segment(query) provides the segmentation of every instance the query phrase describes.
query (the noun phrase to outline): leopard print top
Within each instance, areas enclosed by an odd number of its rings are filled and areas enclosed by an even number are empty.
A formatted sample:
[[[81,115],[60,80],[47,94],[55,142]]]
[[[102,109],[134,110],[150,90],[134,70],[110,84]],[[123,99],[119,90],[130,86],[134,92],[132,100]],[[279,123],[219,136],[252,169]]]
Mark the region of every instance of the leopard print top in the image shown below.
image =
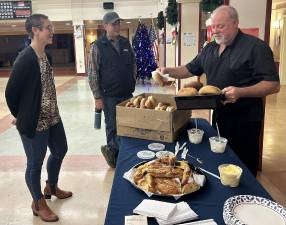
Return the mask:
[[[42,131],[46,130],[57,123],[61,120],[57,104],[56,92],[53,74],[53,70],[49,63],[49,62],[46,56],[42,58],[38,58],[41,74],[42,96],[40,113],[36,130],[38,131]]]

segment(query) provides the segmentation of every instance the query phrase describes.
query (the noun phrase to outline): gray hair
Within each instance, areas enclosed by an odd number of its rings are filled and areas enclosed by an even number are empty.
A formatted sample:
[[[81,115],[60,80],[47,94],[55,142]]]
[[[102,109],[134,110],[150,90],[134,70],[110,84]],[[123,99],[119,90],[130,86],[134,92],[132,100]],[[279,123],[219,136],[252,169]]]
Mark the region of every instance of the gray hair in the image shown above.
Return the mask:
[[[234,21],[237,21],[238,23],[239,19],[238,13],[237,11],[234,7],[230,6],[223,5],[221,6],[220,6],[213,11],[211,15],[211,19],[215,14],[217,14],[218,12],[225,11],[228,13],[230,19]]]

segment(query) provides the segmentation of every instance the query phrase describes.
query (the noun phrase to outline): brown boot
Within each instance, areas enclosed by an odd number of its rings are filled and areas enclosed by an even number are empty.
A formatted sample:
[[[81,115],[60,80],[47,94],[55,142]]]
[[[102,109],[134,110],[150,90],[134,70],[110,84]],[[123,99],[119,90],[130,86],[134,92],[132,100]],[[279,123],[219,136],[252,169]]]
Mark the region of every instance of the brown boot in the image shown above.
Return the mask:
[[[50,222],[55,222],[59,220],[58,216],[50,209],[46,203],[46,201],[43,196],[42,198],[37,201],[38,202],[34,201],[32,203],[32,209],[33,213],[35,216],[39,216],[43,221]]]
[[[46,187],[44,189],[44,195],[46,199],[51,199],[51,195],[53,195],[60,199],[63,199],[68,198],[72,196],[72,192],[70,191],[66,191],[62,190],[56,185],[50,185],[47,181],[46,183]]]

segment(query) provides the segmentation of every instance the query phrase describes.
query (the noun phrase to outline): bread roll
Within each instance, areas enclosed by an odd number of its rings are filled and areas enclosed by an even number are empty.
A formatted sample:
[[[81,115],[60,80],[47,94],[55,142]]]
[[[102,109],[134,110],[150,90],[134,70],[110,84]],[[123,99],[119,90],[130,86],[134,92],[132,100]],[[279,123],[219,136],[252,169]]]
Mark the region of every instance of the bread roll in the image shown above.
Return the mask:
[[[160,107],[162,107],[164,104],[165,103],[159,102],[157,106]]]
[[[133,102],[136,98],[137,97],[133,97],[128,101],[132,103],[133,103]]]
[[[164,86],[164,83],[163,78],[160,74],[160,71],[156,70],[152,72],[152,76],[153,80],[159,84],[160,86]]]
[[[161,109],[161,107],[160,106],[156,106],[155,109],[156,111],[160,111]]]
[[[180,96],[193,96],[198,94],[198,93],[197,89],[196,89],[192,87],[187,87],[189,88],[183,88],[179,90],[177,95]]]
[[[153,109],[157,104],[155,98],[153,96],[149,96],[147,99],[151,101],[153,106]]]
[[[144,104],[147,109],[152,109],[156,106],[154,105],[153,105],[152,101],[148,98],[145,102],[145,104]]]
[[[201,95],[214,94],[221,94],[221,90],[217,87],[211,85],[207,85],[203,87],[199,90],[199,94]]]
[[[145,107],[145,103],[147,99],[146,98],[142,98],[140,104],[140,108],[144,109]]]
[[[167,105],[163,105],[159,108],[163,111],[165,111],[166,110],[168,106]]]
[[[137,96],[133,102],[133,105],[137,108],[141,107],[140,106],[141,101],[143,97],[142,96],[138,96],[138,98]]]
[[[184,88],[191,87],[195,88],[196,90],[197,88],[197,91],[204,86],[203,85],[203,84],[197,81],[193,81],[186,83],[184,86]]]
[[[133,106],[132,102],[128,101],[125,106],[126,107],[133,107]]]
[[[166,109],[167,112],[172,112],[176,110],[177,109],[173,106],[168,106]]]

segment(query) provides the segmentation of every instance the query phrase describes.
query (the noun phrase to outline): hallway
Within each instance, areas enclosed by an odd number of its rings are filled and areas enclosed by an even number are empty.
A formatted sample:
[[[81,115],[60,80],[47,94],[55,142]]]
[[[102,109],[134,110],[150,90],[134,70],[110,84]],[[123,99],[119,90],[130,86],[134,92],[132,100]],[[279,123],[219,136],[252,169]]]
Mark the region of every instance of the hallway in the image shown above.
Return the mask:
[[[64,161],[60,178],[60,186],[64,189],[69,189],[74,192],[74,196],[67,200],[52,199],[49,204],[54,211],[59,215],[60,219],[56,224],[83,225],[103,225],[114,173],[114,170],[109,168],[100,152],[100,146],[105,143],[105,136],[104,125],[100,131],[93,128],[94,118],[94,102],[86,77],[62,76],[55,76],[58,98],[58,105],[67,135],[69,150],[67,156]],[[4,94],[7,78],[0,77],[0,181],[0,197],[1,201],[0,208],[0,225],[15,225],[46,224],[38,218],[33,216],[30,207],[31,198],[24,181],[25,157],[19,136],[15,127],[10,125],[11,119],[5,101]],[[286,206],[286,157],[283,138],[285,139],[286,127],[286,121],[282,119],[286,112],[286,87],[282,86],[280,93],[267,97],[264,140],[263,169],[258,178],[263,185],[276,201]],[[135,95],[144,92],[174,93],[173,88],[163,88],[147,85],[137,85]],[[204,111],[193,112],[193,117],[208,117],[208,113]],[[46,178],[45,166],[44,165],[42,176],[42,185]]]

